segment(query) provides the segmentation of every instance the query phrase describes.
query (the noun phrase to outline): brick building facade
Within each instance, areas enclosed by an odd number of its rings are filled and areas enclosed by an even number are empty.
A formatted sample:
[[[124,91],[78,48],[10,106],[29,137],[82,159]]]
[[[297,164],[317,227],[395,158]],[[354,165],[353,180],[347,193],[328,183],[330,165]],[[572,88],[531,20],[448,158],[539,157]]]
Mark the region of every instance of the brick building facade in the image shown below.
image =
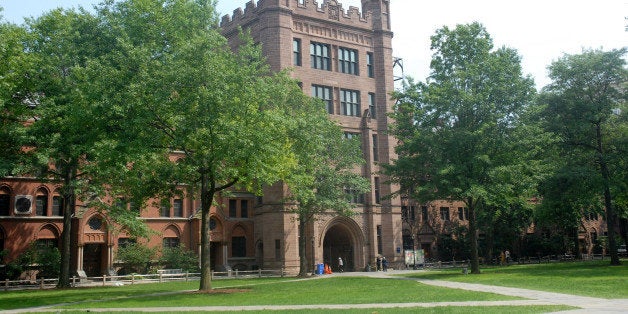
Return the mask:
[[[361,9],[354,7],[345,8],[338,1],[328,0],[319,2],[308,0],[264,0],[256,2],[250,1],[244,9],[238,9],[222,18],[221,27],[234,49],[238,45],[240,28],[249,31],[255,42],[260,43],[265,57],[274,71],[290,68],[305,93],[321,99],[326,103],[330,118],[342,125],[346,137],[360,137],[365,164],[361,170],[362,175],[370,180],[372,188],[369,194],[355,198],[355,215],[351,217],[321,216],[308,226],[306,243],[312,264],[327,262],[334,268],[339,256],[344,260],[346,270],[362,270],[368,263],[372,265],[378,255],[386,256],[389,261],[400,261],[402,242],[399,198],[383,198],[395,190],[380,173],[379,164],[390,162],[394,157],[394,139],[386,133],[391,119],[387,115],[393,105],[389,94],[394,90],[393,73],[392,40],[388,0],[363,0]],[[283,267],[290,272],[297,272],[299,265],[297,220],[280,201],[288,191],[280,184],[266,190],[255,212],[255,244],[257,255],[265,268]]]
[[[429,258],[434,255],[436,235],[447,231],[446,227],[454,223],[466,224],[465,208],[456,203],[438,203],[422,206],[405,199],[385,197],[398,190],[380,172],[380,164],[391,162],[395,157],[394,147],[395,139],[386,133],[391,121],[387,115],[394,105],[389,94],[394,90],[392,44],[393,34],[390,25],[390,0],[362,0],[362,8],[344,7],[334,0],[261,0],[248,2],[246,7],[222,18],[221,25],[224,34],[234,48],[239,44],[239,28],[249,30],[255,42],[259,43],[272,69],[276,71],[290,68],[306,94],[322,99],[327,105],[329,117],[341,125],[347,137],[359,136],[365,163],[359,171],[371,181],[371,192],[354,199],[354,216],[344,217],[321,215],[306,227],[307,251],[312,265],[328,261],[335,268],[338,257],[343,259],[346,270],[362,270],[379,256],[385,256],[394,266],[403,264],[403,249],[413,242],[416,248],[423,248]],[[217,206],[211,211],[211,266],[219,271],[227,266],[238,269],[284,269],[293,275],[299,271],[298,240],[298,223],[295,216],[282,201],[288,192],[282,183],[265,188],[263,197],[237,191],[217,199]],[[6,249],[9,254],[5,260],[12,260],[34,242],[40,245],[59,246],[63,221],[58,186],[53,183],[43,183],[27,178],[1,178],[0,183],[0,250]],[[98,276],[120,268],[115,256],[118,247],[132,241],[127,234],[111,232],[109,219],[95,210],[78,205],[73,219],[72,272],[84,271],[88,276]],[[141,217],[156,234],[152,234],[147,244],[152,247],[165,247],[181,244],[195,252],[200,252],[200,219],[198,215],[199,201],[185,196],[168,200],[169,206],[152,207],[142,212]],[[406,216],[411,212],[417,224],[411,227],[402,217],[402,206]],[[598,220],[599,230],[593,229],[600,236],[604,232]],[[593,237],[592,233],[585,231],[582,237]],[[120,204],[130,208],[132,204]]]
[[[365,163],[360,171],[372,184],[371,192],[355,198],[355,217],[339,217],[323,215],[307,227],[308,251],[312,264],[335,261],[342,256],[347,270],[359,270],[374,262],[377,255],[384,255],[392,262],[402,259],[402,244],[400,212],[400,200],[383,198],[395,190],[379,172],[379,163],[387,163],[394,157],[393,140],[386,132],[390,121],[386,114],[393,107],[388,95],[393,89],[393,63],[388,0],[363,0],[361,10],[353,6],[346,10],[336,0],[324,1],[320,4],[310,0],[261,0],[256,3],[252,1],[232,15],[223,17],[221,25],[224,34],[235,48],[238,43],[238,27],[249,29],[255,41],[261,44],[264,53],[273,71],[292,67],[294,77],[300,81],[304,92],[327,102],[330,116],[342,126],[347,137],[360,136]],[[265,189],[263,197],[237,191],[217,200],[218,206],[212,209],[211,266],[219,270],[228,266],[239,269],[285,269],[290,273],[298,273],[298,222],[281,201],[288,191],[283,184],[277,184]],[[61,198],[56,184],[39,182],[33,179],[9,177],[0,180],[0,249],[9,252],[4,261],[13,260],[32,243],[44,246],[59,246],[63,223]],[[99,212],[78,203],[72,221],[72,272],[96,276],[120,269],[115,257],[117,248],[133,241],[127,234],[112,231],[110,220]],[[181,244],[190,249],[200,252],[200,220],[197,214],[199,202],[186,196],[168,200],[169,206],[154,206],[141,212],[141,217],[156,234],[150,236],[147,243],[150,247],[166,247]],[[122,202],[120,206],[133,207]]]

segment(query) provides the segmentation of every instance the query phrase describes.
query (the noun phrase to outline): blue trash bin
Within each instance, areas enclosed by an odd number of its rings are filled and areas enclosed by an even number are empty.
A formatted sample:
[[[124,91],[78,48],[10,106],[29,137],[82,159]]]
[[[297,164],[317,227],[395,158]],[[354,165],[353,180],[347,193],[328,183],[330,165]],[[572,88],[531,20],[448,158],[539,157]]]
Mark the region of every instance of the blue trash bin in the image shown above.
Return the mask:
[[[320,263],[318,264],[316,264],[316,272],[314,272],[318,275],[322,275],[324,272],[324,264]]]

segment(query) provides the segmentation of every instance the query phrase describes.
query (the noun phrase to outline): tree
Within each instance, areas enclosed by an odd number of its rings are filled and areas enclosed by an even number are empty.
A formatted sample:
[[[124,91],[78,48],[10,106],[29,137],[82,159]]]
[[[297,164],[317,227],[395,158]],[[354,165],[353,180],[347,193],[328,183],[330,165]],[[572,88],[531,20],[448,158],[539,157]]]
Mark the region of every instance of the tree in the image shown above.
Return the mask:
[[[258,193],[264,184],[272,184],[285,177],[296,164],[291,148],[294,143],[288,136],[289,124],[290,93],[297,85],[285,73],[271,74],[258,49],[246,37],[236,53],[232,52],[226,40],[219,32],[213,1],[161,0],[132,0],[107,4],[101,12],[120,34],[116,36],[125,49],[121,54],[129,72],[127,83],[128,89],[123,92],[125,102],[119,104],[132,114],[132,128],[138,130],[136,143],[150,155],[160,154],[162,159],[173,158],[174,162],[155,165],[164,168],[163,172],[173,174],[169,184],[186,184],[201,201],[201,277],[199,291],[211,290],[209,217],[216,193],[237,187]]]
[[[107,53],[112,47],[113,39],[103,36],[101,25],[96,17],[84,10],[79,11],[58,9],[45,14],[37,19],[28,21],[29,33],[26,49],[36,60],[29,69],[34,73],[29,79],[32,89],[24,92],[37,97],[31,103],[33,122],[26,128],[26,140],[24,144],[28,149],[30,160],[26,164],[30,166],[29,173],[45,181],[59,182],[63,202],[63,225],[61,251],[61,268],[58,287],[69,287],[70,267],[72,218],[76,211],[76,207],[79,196],[84,196],[84,203],[88,203],[90,179],[96,177],[98,172],[90,170],[98,166],[99,157],[104,156],[111,148],[100,145],[115,137],[115,131],[109,126],[114,125],[114,121],[110,120],[109,109],[94,102],[92,96],[99,93],[89,88],[91,77],[85,75],[85,70],[92,61]]]
[[[290,92],[291,106],[285,114],[290,117],[291,125],[289,135],[293,143],[292,148],[295,155],[297,165],[288,176],[285,181],[290,190],[286,200],[294,206],[292,211],[296,214],[299,226],[299,251],[300,265],[299,276],[306,276],[308,271],[307,246],[307,226],[321,214],[348,216],[353,214],[353,198],[370,190],[370,182],[357,172],[357,166],[361,165],[364,161],[361,155],[360,138],[345,139],[342,131],[335,121],[330,120],[322,103],[307,96],[298,88],[293,88]]]
[[[22,146],[23,134],[25,130],[25,122],[29,118],[30,111],[29,106],[36,100],[36,95],[33,90],[29,88],[29,78],[36,73],[31,65],[34,60],[32,56],[26,52],[24,41],[27,36],[27,30],[22,27],[0,21],[0,140],[0,176],[5,176],[10,174],[19,173],[19,157],[23,154]]]
[[[587,179],[599,193],[599,198],[604,200],[611,258],[611,265],[619,265],[615,235],[617,222],[617,215],[615,211],[612,197],[615,184],[625,176],[625,157],[627,151],[625,133],[626,126],[625,111],[620,110],[628,98],[625,90],[628,72],[625,67],[626,48],[607,51],[589,50],[577,55],[566,55],[549,65],[549,75],[553,82],[543,89],[542,101],[547,104],[544,113],[546,129],[559,137],[559,144],[562,152],[574,151],[571,155],[575,157]],[[624,190],[625,181],[616,187]],[[583,199],[578,194],[575,199]],[[617,129],[617,133],[610,132]]]
[[[521,236],[532,223],[533,206],[530,204],[512,204],[508,206],[488,206],[482,205],[480,210],[477,212],[478,228],[485,233],[485,238],[484,245],[479,248],[485,259],[490,260],[496,256],[495,249],[499,251],[509,250],[513,254],[519,255],[523,254],[517,245],[518,241]]]
[[[528,155],[520,145],[522,141],[517,129],[520,116],[534,95],[533,81],[521,73],[520,57],[514,50],[503,47],[494,51],[492,40],[482,25],[476,22],[468,25],[458,25],[453,31],[447,27],[438,30],[432,38],[431,48],[435,51],[431,64],[431,73],[425,84],[409,82],[404,90],[393,95],[399,103],[394,114],[396,122],[393,132],[401,144],[396,148],[399,158],[386,169],[395,181],[399,183],[403,192],[422,202],[444,199],[463,201],[469,211],[469,230],[471,250],[471,273],[479,274],[477,214],[476,210],[482,209],[480,205],[495,206],[525,205],[533,183],[527,175],[529,166],[524,159]]]

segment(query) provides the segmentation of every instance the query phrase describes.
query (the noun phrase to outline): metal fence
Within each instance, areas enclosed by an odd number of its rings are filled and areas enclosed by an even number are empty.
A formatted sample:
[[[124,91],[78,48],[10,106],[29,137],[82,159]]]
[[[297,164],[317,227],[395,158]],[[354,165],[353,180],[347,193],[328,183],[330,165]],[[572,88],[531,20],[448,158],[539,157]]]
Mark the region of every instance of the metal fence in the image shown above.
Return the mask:
[[[165,270],[159,270],[154,274],[105,275],[97,277],[82,277],[72,276],[71,281],[71,287],[110,286],[119,286],[146,283],[159,283],[175,281],[188,281],[200,279],[200,273],[192,273],[174,269],[167,269]],[[276,270],[260,270],[245,271],[233,270],[220,272],[214,271],[211,272],[212,279],[256,278],[269,277],[284,277],[286,274],[284,269]],[[47,289],[57,287],[58,279],[53,279],[39,278],[35,280],[5,280],[2,284],[3,291],[14,290],[39,289]]]

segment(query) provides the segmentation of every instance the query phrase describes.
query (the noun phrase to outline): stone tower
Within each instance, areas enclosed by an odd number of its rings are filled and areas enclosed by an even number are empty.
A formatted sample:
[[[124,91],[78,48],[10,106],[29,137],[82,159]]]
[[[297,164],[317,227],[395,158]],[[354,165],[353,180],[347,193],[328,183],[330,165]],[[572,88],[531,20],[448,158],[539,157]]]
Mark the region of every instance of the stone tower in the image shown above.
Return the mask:
[[[386,115],[393,107],[389,94],[394,88],[392,46],[393,33],[390,28],[390,0],[362,0],[362,8],[350,7],[346,9],[337,0],[325,0],[321,3],[313,0],[261,0],[248,2],[244,8],[222,18],[221,28],[233,47],[237,47],[239,27],[250,31],[254,41],[261,44],[263,52],[273,70],[292,68],[292,74],[301,84],[304,93],[324,100],[328,106],[329,117],[341,125],[347,137],[357,136],[361,137],[363,156],[366,162],[360,171],[371,181],[371,192],[355,199],[355,217],[320,216],[309,226],[307,232],[308,253],[312,264],[328,262],[333,268],[338,257],[342,257],[348,270],[362,270],[368,264],[373,265],[378,255],[386,256],[390,262],[402,261],[403,256],[401,252],[402,240],[399,198],[385,198],[397,189],[386,182],[387,178],[380,174],[380,163],[387,163],[394,158],[394,139],[386,133],[391,119]],[[277,184],[266,189],[255,210],[255,240],[256,256],[262,268],[284,268],[291,273],[298,273],[298,223],[294,214],[288,212],[281,200],[287,192],[285,185]]]

